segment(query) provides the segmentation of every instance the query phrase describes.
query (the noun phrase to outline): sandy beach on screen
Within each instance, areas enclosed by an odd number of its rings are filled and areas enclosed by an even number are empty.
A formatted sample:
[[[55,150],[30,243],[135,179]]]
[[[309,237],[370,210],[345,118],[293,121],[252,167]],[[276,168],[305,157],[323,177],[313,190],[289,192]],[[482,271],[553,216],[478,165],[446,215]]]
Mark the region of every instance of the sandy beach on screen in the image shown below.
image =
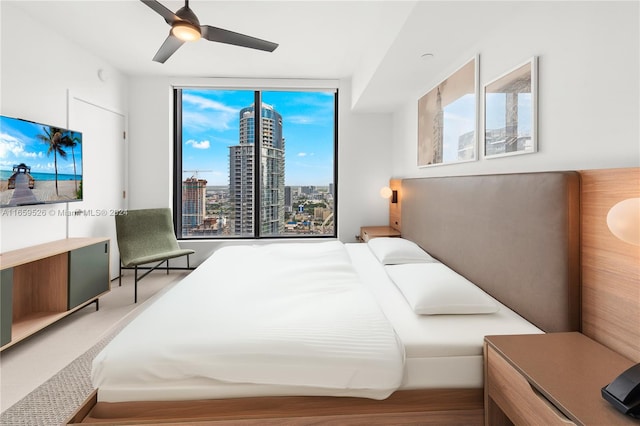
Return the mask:
[[[63,202],[77,199],[76,192],[76,181],[72,180],[58,180],[58,194],[56,197],[55,181],[50,181],[36,180],[34,187],[32,190],[38,201],[50,203],[55,202]],[[0,204],[8,204],[13,194],[14,190],[8,190],[8,182],[4,179],[0,184]],[[80,186],[80,181],[77,181],[78,189]]]

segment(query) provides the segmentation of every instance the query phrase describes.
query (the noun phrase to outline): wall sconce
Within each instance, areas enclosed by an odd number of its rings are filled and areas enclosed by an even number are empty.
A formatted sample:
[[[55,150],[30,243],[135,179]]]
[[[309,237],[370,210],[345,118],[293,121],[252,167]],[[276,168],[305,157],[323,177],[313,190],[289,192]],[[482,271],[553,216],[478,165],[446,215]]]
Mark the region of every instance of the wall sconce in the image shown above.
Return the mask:
[[[394,204],[398,202],[398,192],[397,190],[393,190],[385,185],[380,191],[380,193],[381,197],[389,199],[390,198],[391,199],[391,203],[395,203]]]
[[[613,235],[625,242],[636,245],[640,245],[640,198],[630,198],[619,202],[610,209],[607,215],[607,224],[609,229]]]

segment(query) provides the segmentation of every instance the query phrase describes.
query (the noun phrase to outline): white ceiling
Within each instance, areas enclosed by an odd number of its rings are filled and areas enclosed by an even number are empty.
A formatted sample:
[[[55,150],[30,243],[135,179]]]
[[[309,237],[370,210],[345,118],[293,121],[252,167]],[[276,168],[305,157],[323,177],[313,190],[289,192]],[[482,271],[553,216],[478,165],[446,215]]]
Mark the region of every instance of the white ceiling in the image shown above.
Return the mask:
[[[494,18],[509,9],[507,2],[485,2],[373,0],[339,1],[322,0],[282,1],[216,1],[191,0],[190,5],[202,24],[207,24],[279,43],[279,47],[272,53],[265,52],[201,40],[185,44],[163,64],[153,62],[152,58],[168,34],[169,27],[161,16],[138,0],[111,0],[25,1],[11,2],[37,21],[95,54],[126,74],[202,77],[280,78],[335,79],[353,77],[356,95],[353,103],[359,110],[388,112],[421,89],[455,61],[485,32],[487,20],[479,19],[479,15]],[[182,1],[164,0],[162,4],[174,12],[184,5]],[[429,62],[419,57],[426,52],[435,53]],[[459,29],[451,36],[451,28]]]

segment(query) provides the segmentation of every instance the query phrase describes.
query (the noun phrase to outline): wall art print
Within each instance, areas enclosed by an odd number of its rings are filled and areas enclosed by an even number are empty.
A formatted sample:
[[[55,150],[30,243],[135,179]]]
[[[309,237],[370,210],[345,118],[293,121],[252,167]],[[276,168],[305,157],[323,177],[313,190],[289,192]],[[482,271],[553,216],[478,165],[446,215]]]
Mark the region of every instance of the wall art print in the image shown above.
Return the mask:
[[[478,122],[477,116],[479,95],[478,90],[478,66],[479,58],[477,55],[418,100],[418,166],[423,167],[476,160],[478,140],[477,134]]]
[[[533,58],[485,85],[484,90],[484,158],[492,158],[537,152],[537,57]]]

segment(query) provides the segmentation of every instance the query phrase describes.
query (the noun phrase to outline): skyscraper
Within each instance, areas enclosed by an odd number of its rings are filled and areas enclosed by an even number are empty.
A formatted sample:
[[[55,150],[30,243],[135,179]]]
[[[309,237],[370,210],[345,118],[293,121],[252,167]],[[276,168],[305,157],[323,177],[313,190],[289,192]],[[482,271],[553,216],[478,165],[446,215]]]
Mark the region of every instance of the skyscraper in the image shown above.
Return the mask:
[[[182,184],[182,224],[183,234],[189,234],[191,229],[196,228],[204,223],[204,219],[206,215],[206,187],[207,181],[203,179],[199,179],[195,177],[191,177],[184,180]]]
[[[284,230],[284,155],[285,143],[282,133],[282,116],[271,106],[263,103],[261,108],[260,169],[261,176],[260,223],[260,235],[280,235]],[[253,236],[254,202],[254,159],[255,123],[254,104],[241,110],[240,115],[239,145],[231,146],[229,159],[230,181],[230,198],[233,209],[233,222],[234,236]]]

